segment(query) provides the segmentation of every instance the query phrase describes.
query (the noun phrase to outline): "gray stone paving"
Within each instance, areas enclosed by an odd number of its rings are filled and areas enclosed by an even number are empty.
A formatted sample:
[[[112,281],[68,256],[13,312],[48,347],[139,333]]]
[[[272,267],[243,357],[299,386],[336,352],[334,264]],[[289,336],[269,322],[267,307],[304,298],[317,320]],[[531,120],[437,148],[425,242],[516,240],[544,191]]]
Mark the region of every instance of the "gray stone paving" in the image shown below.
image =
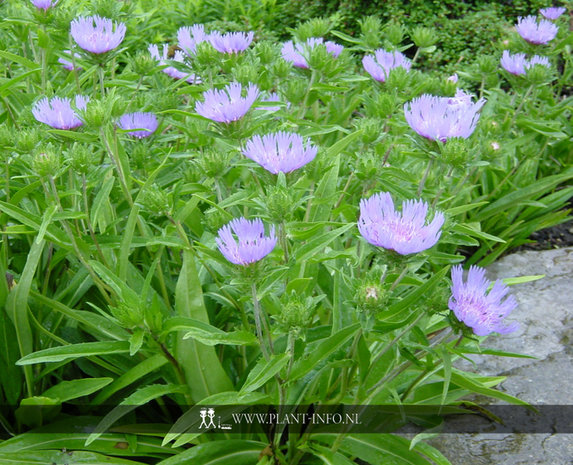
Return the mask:
[[[512,292],[520,304],[508,319],[520,322],[520,330],[506,336],[494,335],[483,345],[495,349],[532,355],[538,359],[523,359],[487,356],[475,356],[476,369],[467,361],[460,361],[456,366],[466,370],[474,370],[485,375],[503,375],[509,377],[498,388],[533,404],[573,405],[573,349],[571,345],[573,338],[573,247],[546,251],[526,251],[507,256],[488,268],[488,279],[545,274],[545,278],[538,281],[512,286]],[[443,435],[432,441],[448,458],[453,465],[573,465],[573,434],[545,434],[455,434]]]

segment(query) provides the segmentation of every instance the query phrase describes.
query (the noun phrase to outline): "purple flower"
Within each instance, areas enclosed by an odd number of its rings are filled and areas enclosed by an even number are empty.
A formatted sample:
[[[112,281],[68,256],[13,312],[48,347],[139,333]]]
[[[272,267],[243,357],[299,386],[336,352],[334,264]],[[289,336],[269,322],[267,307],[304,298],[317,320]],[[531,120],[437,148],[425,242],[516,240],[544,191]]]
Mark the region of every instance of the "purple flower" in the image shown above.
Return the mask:
[[[58,57],[58,62],[63,65],[64,69],[68,70],[69,71],[73,71],[74,67],[73,62],[69,60],[66,58],[60,57],[59,59]],[[73,53],[69,50],[64,50],[64,53],[71,57],[72,57]],[[75,69],[79,70],[83,69],[81,67],[77,66]]]
[[[553,39],[554,39],[558,31],[558,27],[549,21],[545,20],[540,20],[538,23],[535,16],[528,16],[524,18],[519,16],[516,29],[520,36],[529,43],[537,45],[542,44],[546,44]]]
[[[277,241],[275,234],[275,228],[271,225],[269,236],[265,236],[264,226],[261,220],[257,219],[250,221],[242,217],[233,220],[228,224],[219,229],[217,238],[215,239],[219,249],[227,260],[235,264],[245,266],[260,260],[271,252],[275,246]],[[232,235],[235,234],[236,238]]]
[[[362,236],[371,244],[391,250],[403,255],[421,252],[435,245],[441,234],[440,229],[445,221],[442,213],[436,212],[431,222],[425,224],[428,211],[428,204],[420,200],[410,200],[402,202],[402,213],[396,211],[391,195],[387,192],[382,192],[360,201],[360,217],[358,221],[358,227]]]
[[[402,67],[407,71],[409,71],[411,67],[411,61],[406,58],[400,51],[388,52],[382,49],[380,49],[375,51],[375,57],[369,56],[365,56],[362,61],[365,70],[376,80],[380,82],[385,82],[391,70],[398,67]]]
[[[292,62],[294,66],[301,68],[308,69],[309,67],[307,60],[308,54],[316,47],[323,44],[326,48],[327,52],[336,57],[338,57],[342,51],[344,47],[331,41],[324,42],[323,38],[310,38],[303,44],[294,44],[291,40],[283,44],[282,51],[282,57],[287,61]]]
[[[511,55],[508,50],[504,50],[502,57],[500,61],[502,67],[508,72],[515,75],[521,75],[525,74],[526,55],[523,53],[519,53]]]
[[[458,77],[457,73],[454,73],[454,74],[448,77],[447,80],[447,81],[455,83],[459,82],[458,81]]]
[[[260,101],[258,105],[255,109],[260,110],[265,110],[270,112],[274,112],[280,110],[281,108],[280,106],[268,105],[273,102],[281,102],[279,95],[275,92],[270,92],[267,97]],[[287,101],[287,107],[291,106]]]
[[[32,4],[37,8],[46,11],[51,7],[56,5],[58,2],[58,0],[31,0]]]
[[[141,139],[150,136],[157,129],[158,125],[157,117],[152,113],[136,112],[134,113],[127,113],[122,116],[118,122],[118,126],[124,130],[140,129],[133,131],[127,132],[128,135]]]
[[[534,55],[525,66],[528,69],[535,65],[540,65],[544,66],[549,67],[551,66],[548,58],[543,56]]]
[[[305,165],[314,159],[318,150],[316,146],[312,145],[308,138],[305,142],[301,136],[297,134],[280,131],[262,136],[256,135],[249,140],[243,150],[243,154],[247,157],[256,162],[269,172],[276,174],[280,172],[287,173],[295,170]]]
[[[515,75],[524,75],[528,69],[537,64],[550,67],[550,62],[546,57],[534,56],[529,60],[526,59],[526,55],[522,53],[511,55],[508,50],[504,50],[501,60],[501,66],[508,72]]]
[[[479,119],[479,111],[485,103],[484,98],[473,104],[470,95],[458,89],[455,97],[451,98],[434,96],[425,94],[404,105],[405,118],[414,131],[431,140],[438,140],[444,142],[449,138],[456,137],[468,138],[473,133]]]
[[[555,20],[559,18],[566,10],[566,8],[562,7],[550,7],[546,8],[540,9],[540,13],[546,18],[550,20]]]
[[[489,292],[486,291],[492,282],[485,279],[485,269],[475,266],[471,266],[468,273],[466,282],[463,281],[463,271],[461,265],[453,266],[451,273],[453,285],[451,289],[452,295],[449,300],[448,306],[454,313],[457,319],[471,328],[476,335],[484,336],[494,332],[506,334],[516,330],[518,326],[516,322],[507,326],[501,321],[517,307],[517,302],[513,296],[508,296],[504,299],[510,289],[500,281],[496,281]]]
[[[196,51],[196,47],[201,43],[207,41],[209,37],[205,32],[203,24],[195,24],[190,27],[180,27],[177,33],[178,44],[181,49],[190,56],[195,55]]]
[[[33,107],[32,112],[35,118],[39,121],[57,129],[63,129],[68,130],[81,126],[83,123],[72,108],[70,98],[65,98],[55,97],[50,100],[46,97],[38,101]],[[75,107],[79,110],[85,110],[89,97],[78,95],[75,98]]]
[[[247,93],[246,97],[242,97],[242,86],[238,83],[229,83],[223,90],[211,89],[203,93],[204,102],[196,102],[195,111],[202,116],[217,122],[228,123],[238,120],[246,114],[253,104],[259,94],[258,88],[252,84],[247,88]]]
[[[83,49],[95,54],[102,54],[118,47],[124,39],[126,31],[126,26],[122,23],[112,23],[111,19],[94,16],[82,17],[76,19],[71,22],[71,34],[76,43]]]
[[[169,59],[168,56],[169,48],[167,44],[163,45],[162,53],[161,56],[157,45],[153,44],[148,47],[148,50],[152,57],[157,61],[160,66],[167,66],[162,71],[166,74],[174,79],[184,79],[191,84],[201,84],[201,79],[193,73],[183,72],[168,64]],[[180,63],[184,63],[184,53],[180,50],[176,50],[172,59],[170,60]]]
[[[222,34],[219,32],[214,32],[209,35],[208,40],[217,51],[229,54],[242,52],[248,48],[254,37],[254,32],[245,33],[241,32],[237,32]]]

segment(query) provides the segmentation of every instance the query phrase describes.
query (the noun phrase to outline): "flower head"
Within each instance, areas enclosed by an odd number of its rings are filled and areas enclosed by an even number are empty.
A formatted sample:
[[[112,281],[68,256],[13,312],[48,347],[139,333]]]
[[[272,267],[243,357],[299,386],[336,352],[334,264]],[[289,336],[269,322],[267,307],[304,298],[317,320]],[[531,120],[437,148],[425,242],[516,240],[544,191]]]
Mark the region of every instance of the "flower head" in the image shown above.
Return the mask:
[[[451,274],[453,284],[451,288],[452,293],[448,305],[458,319],[471,328],[476,335],[484,336],[494,332],[506,334],[516,330],[518,326],[516,322],[507,326],[501,321],[517,307],[517,302],[513,296],[506,296],[510,289],[500,281],[496,281],[488,293],[487,290],[491,283],[485,277],[485,269],[475,266],[471,266],[468,273],[466,282],[463,281],[463,271],[460,264],[452,268]]]
[[[407,71],[409,71],[411,67],[411,61],[406,58],[400,51],[388,52],[382,49],[380,49],[375,51],[375,57],[369,56],[365,56],[362,61],[365,70],[376,80],[381,82],[385,82],[391,70],[398,67],[402,67]]]
[[[458,77],[457,73],[454,73],[454,74],[448,77],[447,80],[447,81],[455,83],[459,82],[458,81]]]
[[[74,110],[71,105],[71,100],[67,98],[54,97],[50,101],[47,97],[40,100],[33,106],[32,113],[37,120],[54,128],[67,130],[76,128],[83,124]],[[79,95],[75,97],[75,107],[79,110],[85,110],[89,97]]]
[[[297,134],[280,131],[279,132],[268,134],[261,137],[257,135],[250,139],[243,150],[244,155],[259,164],[268,171],[274,174],[281,172],[286,173],[293,171],[305,165],[314,159],[318,151],[317,147],[311,144],[309,138],[305,142],[301,136]]]
[[[208,40],[215,49],[220,52],[229,54],[242,52],[248,48],[254,37],[254,32],[250,32],[246,33],[242,32],[235,32],[223,34],[219,32],[214,32],[209,35]]]
[[[269,92],[266,97],[263,97],[261,101],[260,101],[255,109],[260,110],[265,110],[271,112],[279,111],[282,108],[279,106],[271,104],[274,102],[281,102],[280,96],[275,92]],[[287,108],[291,105],[287,102]]]
[[[320,45],[325,45],[327,52],[334,56],[335,58],[339,56],[344,47],[331,41],[325,41],[321,38],[309,38],[304,44],[295,44],[291,41],[284,43],[281,53],[283,58],[287,61],[292,62],[294,66],[301,68],[308,69],[309,67],[307,60],[308,54],[311,50]]]
[[[31,0],[32,4],[37,8],[46,11],[51,7],[56,5],[57,4],[59,0]]]
[[[218,247],[227,260],[235,264],[245,266],[260,260],[271,252],[275,247],[277,240],[274,226],[271,226],[269,235],[265,237],[264,226],[261,220],[257,219],[250,221],[242,217],[233,220],[218,231],[218,237],[215,239]],[[235,234],[236,238],[232,235]]]
[[[454,98],[440,97],[425,94],[404,105],[405,118],[414,131],[431,140],[438,140],[444,142],[449,138],[456,137],[468,138],[473,133],[479,119],[479,111],[485,103],[484,98],[473,104],[470,95],[459,89]]]
[[[246,97],[242,97],[242,86],[238,83],[230,83],[223,90],[211,89],[203,93],[204,102],[196,102],[195,111],[202,116],[217,122],[228,123],[238,120],[246,114],[253,104],[259,94],[258,88],[252,84],[247,88],[247,93]]]
[[[537,45],[541,44],[545,44],[554,39],[558,31],[558,27],[554,24],[547,20],[540,20],[538,23],[535,16],[528,16],[524,18],[519,16],[516,29],[520,36],[529,43]]]
[[[516,75],[524,75],[529,68],[537,64],[550,67],[550,62],[546,57],[534,56],[529,60],[526,59],[526,55],[522,53],[511,55],[508,50],[504,50],[500,61],[503,68],[510,73]]]
[[[550,7],[546,8],[540,9],[540,13],[546,18],[550,20],[555,20],[559,18],[566,10],[566,8],[562,7]]]
[[[127,134],[133,137],[141,139],[150,136],[157,129],[158,125],[157,117],[152,113],[137,112],[133,113],[126,113],[119,119],[118,124],[119,127],[124,130],[138,129],[133,131],[127,132]]]
[[[421,252],[435,245],[441,234],[440,229],[445,221],[442,213],[436,212],[432,220],[427,224],[428,204],[420,200],[412,200],[404,201],[402,205],[402,212],[396,211],[391,195],[387,192],[382,192],[374,195],[367,199],[362,199],[360,203],[360,217],[358,221],[358,227],[362,236],[371,244],[391,250],[403,255]]]
[[[180,27],[177,33],[178,44],[181,49],[190,56],[196,54],[196,48],[198,44],[207,41],[209,37],[205,32],[203,24],[195,24],[190,27]]]
[[[63,65],[63,68],[69,71],[73,71],[75,69],[79,70],[83,69],[82,68],[78,66],[74,68],[74,63],[66,58],[60,57],[59,59],[58,57],[58,62]],[[71,57],[72,57],[73,53],[69,50],[64,50],[64,53]]]
[[[167,44],[163,44],[162,54],[159,53],[158,45],[153,44],[148,47],[148,50],[152,57],[152,58],[156,60],[160,66],[167,66],[162,71],[173,79],[184,79],[191,84],[201,84],[201,79],[197,76],[195,74],[181,71],[172,66],[167,62],[171,59],[168,56],[169,48]],[[184,53],[180,50],[176,50],[174,55],[171,61],[180,63],[184,63]]]
[[[126,27],[124,23],[113,23],[111,19],[94,16],[82,17],[76,19],[71,22],[71,34],[76,43],[83,49],[95,54],[102,54],[118,47],[124,39],[126,31]]]

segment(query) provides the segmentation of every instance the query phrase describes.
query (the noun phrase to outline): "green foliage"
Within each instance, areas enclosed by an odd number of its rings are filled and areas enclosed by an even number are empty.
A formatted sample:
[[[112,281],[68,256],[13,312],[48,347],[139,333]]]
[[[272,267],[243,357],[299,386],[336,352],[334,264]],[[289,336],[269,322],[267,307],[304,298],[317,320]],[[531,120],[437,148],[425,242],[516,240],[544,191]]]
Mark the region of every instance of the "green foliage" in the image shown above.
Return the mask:
[[[233,439],[197,430],[202,408],[267,404],[453,404],[472,392],[522,406],[522,401],[495,389],[503,377],[484,377],[457,369],[456,360],[469,354],[520,356],[480,348],[481,339],[453,317],[448,307],[451,265],[462,262],[487,265],[506,252],[528,241],[532,232],[567,220],[573,170],[570,82],[573,73],[570,35],[564,26],[556,40],[544,48],[552,68],[537,67],[518,77],[499,70],[500,41],[508,36],[513,50],[534,51],[510,30],[514,15],[532,12],[537,2],[504,3],[416,1],[404,2],[297,2],[278,0],[129,2],[61,2],[46,13],[10,2],[0,3],[0,156],[0,405],[0,424],[12,438],[0,442],[0,463],[64,463],[67,449],[79,463],[347,464],[358,458],[367,463],[449,463],[420,436],[411,441],[394,435],[289,435],[279,427],[271,432],[257,429]],[[361,238],[356,224],[361,200],[376,192],[389,192],[396,201],[421,198],[446,217],[438,244],[408,257],[370,245]],[[488,100],[471,137],[438,142],[418,136],[404,119],[404,104],[425,93],[452,98],[458,89],[471,90]],[[202,22],[208,31],[255,31],[255,42],[243,53],[222,55],[205,42],[186,62],[155,63],[145,51],[150,44],[174,44],[178,28]],[[69,22],[78,15],[99,13],[126,23],[128,32],[121,48],[96,58],[75,48],[78,69],[69,73],[57,62],[70,47]],[[272,174],[242,153],[249,137],[278,131],[296,132],[318,147],[316,158],[294,172]],[[221,226],[238,217],[262,218],[268,232],[274,224],[278,245],[262,260],[250,266],[231,265],[217,249],[216,237]],[[257,84],[262,94],[245,117],[229,124],[213,122],[194,111],[204,92],[233,81]],[[76,130],[52,128],[35,120],[31,108],[43,96],[73,97],[79,92],[92,98]],[[299,41],[318,35],[344,43],[346,49],[336,58],[323,45],[308,53],[309,70],[298,68],[282,59],[278,38]],[[380,47],[404,51],[413,59],[412,70],[393,69],[382,84],[363,71],[361,58]],[[155,112],[160,127],[150,137],[138,140],[116,126],[118,117],[132,111]],[[165,75],[165,66],[175,66],[202,79],[194,84]],[[272,91],[279,98],[275,109],[262,104]],[[405,422],[398,417],[389,422],[389,432]],[[458,84],[445,78],[452,70],[459,74]],[[517,277],[514,284],[540,277]]]

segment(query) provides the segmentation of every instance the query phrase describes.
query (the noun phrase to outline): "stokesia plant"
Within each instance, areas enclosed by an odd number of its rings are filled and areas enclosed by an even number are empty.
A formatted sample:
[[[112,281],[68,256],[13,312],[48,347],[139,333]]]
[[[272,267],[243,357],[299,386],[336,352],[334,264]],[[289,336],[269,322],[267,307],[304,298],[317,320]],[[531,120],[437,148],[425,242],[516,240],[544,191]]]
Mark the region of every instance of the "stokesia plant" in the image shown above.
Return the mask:
[[[474,68],[459,65],[452,76],[425,71],[423,58],[441,47],[434,30],[423,27],[410,30],[411,44],[402,26],[370,18],[361,23],[362,34],[354,38],[333,29],[337,19],[316,19],[300,25],[286,44],[261,38],[274,36],[263,15],[240,31],[230,23],[202,24],[179,5],[103,1],[88,5],[59,2],[30,3],[26,13],[4,1],[0,81],[0,153],[3,158],[0,189],[0,283],[0,404],[0,424],[7,434],[0,439],[0,463],[63,462],[172,465],[182,463],[313,465],[319,463],[447,463],[452,451],[438,451],[418,436],[414,441],[392,433],[410,421],[433,427],[447,421],[442,414],[474,393],[519,405],[520,400],[494,388],[502,379],[462,370],[455,360],[484,350],[485,337],[515,330],[510,313],[522,311],[501,280],[490,284],[483,267],[509,249],[528,241],[531,232],[567,220],[566,202],[572,195],[568,83],[572,72],[568,31],[556,23],[519,20],[529,42],[514,34],[497,56],[478,57]],[[362,423],[295,422],[299,415],[330,419],[344,407]],[[512,285],[540,277],[518,277]]]

